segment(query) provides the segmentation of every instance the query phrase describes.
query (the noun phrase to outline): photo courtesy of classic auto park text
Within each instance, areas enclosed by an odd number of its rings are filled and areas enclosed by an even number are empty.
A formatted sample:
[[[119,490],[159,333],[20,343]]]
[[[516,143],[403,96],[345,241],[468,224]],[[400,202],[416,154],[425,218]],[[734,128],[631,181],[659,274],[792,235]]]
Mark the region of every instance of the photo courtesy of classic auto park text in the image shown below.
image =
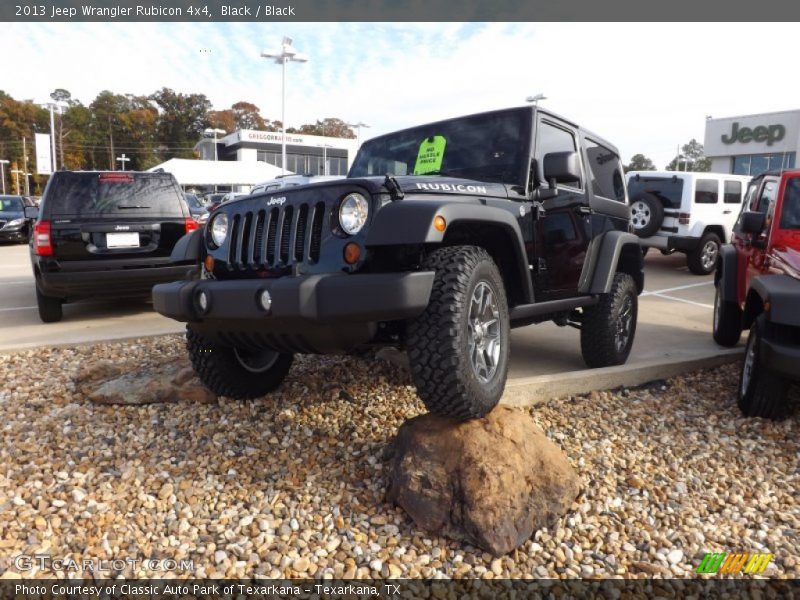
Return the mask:
[[[794,596],[800,572],[798,483],[800,366],[800,82],[766,66],[792,61],[795,25],[769,23],[769,53],[742,46],[755,23],[455,22],[393,18],[314,23],[296,2],[297,20],[222,16],[218,4],[195,14],[176,17],[65,19],[1,13],[0,179],[0,595],[20,598],[226,595],[293,597],[445,597],[596,593],[598,582],[628,597]]]

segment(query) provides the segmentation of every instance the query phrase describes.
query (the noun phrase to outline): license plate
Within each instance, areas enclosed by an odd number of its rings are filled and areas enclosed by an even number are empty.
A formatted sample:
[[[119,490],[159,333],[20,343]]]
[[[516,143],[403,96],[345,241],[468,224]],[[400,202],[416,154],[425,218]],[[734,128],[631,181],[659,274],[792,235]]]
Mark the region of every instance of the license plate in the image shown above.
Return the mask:
[[[129,232],[127,233],[107,233],[106,238],[106,246],[109,248],[125,248],[140,247],[139,232]]]

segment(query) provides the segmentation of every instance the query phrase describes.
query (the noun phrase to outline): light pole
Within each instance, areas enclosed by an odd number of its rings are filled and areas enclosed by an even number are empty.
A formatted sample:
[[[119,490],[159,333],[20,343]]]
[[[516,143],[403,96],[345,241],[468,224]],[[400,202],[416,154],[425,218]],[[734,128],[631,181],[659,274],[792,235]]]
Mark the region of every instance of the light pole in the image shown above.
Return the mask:
[[[10,160],[0,159],[0,180],[2,180],[2,194],[5,195],[6,191],[4,171],[4,165],[9,164]]]
[[[218,128],[207,128],[203,131],[205,135],[213,135],[214,149],[214,159],[215,163],[218,159],[217,142],[217,134],[221,135],[227,133],[223,130]]]
[[[323,175],[328,175],[327,149],[334,147],[330,145],[325,143],[320,145],[317,145],[317,147],[322,147],[323,151]]]
[[[286,74],[286,64],[289,62],[296,62],[303,63],[309,60],[292,46],[292,39],[288,37],[284,37],[282,41],[282,49],[280,53],[262,51],[261,57],[266,58],[273,59],[275,63],[282,65],[282,116],[281,120],[282,126],[281,130],[282,134],[282,174],[286,173],[286,138],[285,133],[286,129],[285,114],[285,106],[286,86],[285,82]]]
[[[125,163],[130,161],[131,159],[126,157],[126,155],[124,152],[121,156],[116,158],[116,160],[122,164],[122,171],[125,171]]]
[[[528,96],[525,102],[532,103],[534,107],[538,107],[538,101],[547,99],[547,97],[542,93],[538,93],[532,96]]]
[[[357,147],[360,147],[360,131],[362,127],[370,128],[371,126],[365,123],[359,121],[358,123],[345,123],[349,127],[357,129]]]

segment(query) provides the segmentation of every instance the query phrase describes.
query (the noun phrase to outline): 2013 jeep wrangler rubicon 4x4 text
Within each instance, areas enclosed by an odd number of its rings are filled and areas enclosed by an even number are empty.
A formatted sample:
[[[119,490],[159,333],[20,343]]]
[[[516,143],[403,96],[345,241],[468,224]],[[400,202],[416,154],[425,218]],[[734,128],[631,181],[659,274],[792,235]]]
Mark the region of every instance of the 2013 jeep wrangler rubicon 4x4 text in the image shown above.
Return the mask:
[[[498,403],[504,389],[509,361],[510,328],[548,320],[580,328],[583,358],[590,367],[618,366],[627,360],[635,335],[639,294],[645,285],[639,239],[629,231],[629,206],[618,152],[613,146],[564,119],[533,106],[485,113],[433,123],[377,137],[363,144],[346,179],[301,186],[235,200],[216,208],[203,232],[183,237],[172,253],[175,260],[194,259],[202,264],[201,279],[157,285],[152,294],[159,313],[187,323],[187,346],[194,368],[204,383],[216,394],[243,399],[261,396],[276,388],[288,373],[294,353],[339,353],[367,345],[392,345],[406,349],[419,395],[430,412],[461,419],[482,417]]]

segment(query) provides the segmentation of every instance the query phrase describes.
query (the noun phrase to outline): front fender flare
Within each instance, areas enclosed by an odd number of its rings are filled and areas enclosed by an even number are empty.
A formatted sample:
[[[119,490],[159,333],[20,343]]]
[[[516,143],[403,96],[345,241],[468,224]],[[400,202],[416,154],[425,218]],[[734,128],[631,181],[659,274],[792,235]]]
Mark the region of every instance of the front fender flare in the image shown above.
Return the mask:
[[[446,233],[454,224],[463,223],[489,224],[501,227],[512,246],[516,264],[514,269],[522,283],[524,302],[533,302],[533,287],[523,238],[518,221],[512,213],[502,209],[475,203],[447,202],[432,200],[398,201],[387,205],[379,210],[370,226],[365,242],[366,247],[426,244],[443,244]],[[444,232],[438,231],[433,224],[435,216],[442,216],[448,225]]]
[[[721,246],[718,265],[715,274],[715,282],[722,301],[729,302],[738,303],[737,285],[738,265],[738,258],[736,250],[733,245],[728,244]]]
[[[203,229],[200,228],[181,237],[176,243],[171,253],[170,258],[171,262],[175,263],[194,262],[199,262],[201,254],[201,244],[203,236]]]
[[[764,305],[769,307],[767,319],[771,322],[794,327],[800,327],[800,311],[796,310],[800,298],[800,281],[788,276],[776,274],[756,277],[750,282],[750,289],[760,297]]]

